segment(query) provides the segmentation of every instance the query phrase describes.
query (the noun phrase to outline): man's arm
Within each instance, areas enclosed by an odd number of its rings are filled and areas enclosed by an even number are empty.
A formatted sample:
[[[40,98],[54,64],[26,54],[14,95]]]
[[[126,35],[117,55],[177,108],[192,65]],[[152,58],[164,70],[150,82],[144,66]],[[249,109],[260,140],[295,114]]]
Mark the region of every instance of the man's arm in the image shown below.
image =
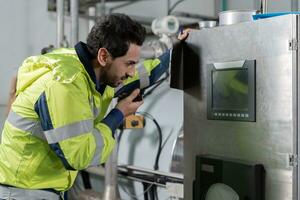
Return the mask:
[[[172,55],[172,49],[169,49],[169,50],[162,54],[162,55],[155,59],[150,59],[146,60],[136,67],[136,72],[134,77],[128,79],[125,83],[125,84],[117,88],[115,93],[115,97],[119,97],[121,95],[126,94],[130,94],[134,89],[138,88],[142,89],[149,86],[153,85],[169,68]],[[181,33],[179,33],[178,38],[179,41],[185,41],[192,30],[193,29],[186,29]]]
[[[171,53],[172,50],[169,50],[163,54],[159,57],[155,59],[149,59],[144,61],[140,64],[137,66],[135,75],[131,78],[127,79],[122,87],[116,89],[115,97],[117,97],[124,93],[126,94],[130,94],[134,89],[138,88],[142,89],[149,86],[153,85],[161,76],[164,73],[169,69],[169,65],[170,61]]]
[[[96,166],[105,162],[116,144],[112,134],[114,127],[106,121],[112,114],[108,116],[98,123],[94,123],[97,117],[100,109],[95,106],[95,100],[91,94],[88,83],[84,76],[79,76],[70,83],[64,83],[53,80],[47,87],[45,91],[41,94],[35,105],[35,110],[39,117],[45,137],[49,146],[62,162],[65,168],[69,170],[79,170],[84,169],[90,166]],[[122,118],[122,112],[117,109],[113,111],[121,115]]]

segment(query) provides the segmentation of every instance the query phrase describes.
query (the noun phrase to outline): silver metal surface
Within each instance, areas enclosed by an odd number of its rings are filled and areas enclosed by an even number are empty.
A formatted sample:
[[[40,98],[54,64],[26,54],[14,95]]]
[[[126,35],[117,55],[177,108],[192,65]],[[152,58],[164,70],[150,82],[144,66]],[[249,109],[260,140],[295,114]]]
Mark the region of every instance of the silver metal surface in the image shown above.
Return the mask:
[[[297,15],[286,15],[283,16],[236,24],[231,26],[225,26],[204,30],[191,32],[187,40],[188,46],[198,53],[201,60],[199,66],[199,83],[185,90],[184,105],[184,129],[185,135],[184,154],[185,200],[192,200],[193,181],[195,176],[195,156],[201,154],[208,154],[223,157],[227,157],[263,164],[266,170],[265,200],[284,200],[299,199],[297,195],[297,167],[290,166],[289,161],[290,155],[297,154],[299,114],[298,82],[300,77],[298,67],[298,51],[289,49],[289,40],[298,39],[297,28]],[[256,60],[256,122],[247,122],[212,120],[207,120],[207,64],[222,62],[238,61],[239,60]]]
[[[295,167],[293,173],[295,174],[294,178],[294,182],[296,182],[299,184],[295,185],[294,184],[293,190],[296,191],[297,191],[298,196],[297,200],[299,200],[300,198],[300,191],[298,187],[299,187],[300,174],[299,172],[300,168],[299,163],[299,157],[300,149],[299,145],[300,143],[299,132],[300,116],[299,118],[300,108],[300,100],[299,96],[300,92],[299,82],[300,78],[300,72],[297,67],[293,72],[295,74],[297,78],[294,79],[293,85],[296,85],[295,90],[297,94],[295,98],[294,99],[294,104],[298,105],[297,106],[297,109],[294,110],[293,116],[298,117],[298,119],[294,121],[295,131],[299,134],[295,134],[294,136],[294,140],[298,142],[295,142],[294,145],[294,149],[297,149],[297,151],[298,165],[296,169]],[[300,65],[299,61],[300,53],[299,48],[297,48],[297,51],[293,51],[293,65],[297,65],[299,67]],[[299,44],[300,36],[299,37],[300,29],[300,21],[298,16],[297,18],[297,22],[296,34],[298,36],[293,39],[297,41],[297,44]]]
[[[62,43],[64,39],[64,0],[57,0],[56,4],[57,12],[57,48],[62,47]]]
[[[147,174],[151,174],[160,175],[172,178],[174,178],[178,179],[183,180],[183,175],[181,174],[169,172],[154,170],[153,170],[146,168],[130,165],[122,165],[118,166],[119,171],[120,170],[125,169],[138,172]]]
[[[234,68],[240,68],[244,65],[245,61],[243,59],[242,61],[238,61],[226,62],[218,63],[214,63],[214,67],[217,69],[221,69]]]
[[[183,158],[184,138],[184,136],[183,129],[179,134],[177,138],[174,142],[173,148],[172,151],[172,157],[170,169],[170,172],[176,173],[183,174],[183,167],[184,163]]]
[[[120,200],[120,194],[118,189],[117,180],[117,163],[118,153],[118,149],[119,148],[115,147],[107,162],[105,164],[105,188],[102,200]],[[117,137],[117,134],[114,136]]]
[[[260,13],[263,13],[261,14],[266,13],[267,13],[267,0],[260,0]]]
[[[219,13],[219,24],[220,26],[227,25],[235,24],[237,23],[249,21],[253,21],[253,20],[252,16],[256,14],[258,12],[255,10],[227,10],[229,11],[224,11]]]
[[[78,41],[79,27],[79,18],[78,14],[79,10],[79,0],[71,0],[70,4],[71,8],[70,10],[71,20],[71,44],[72,48]]]
[[[199,28],[200,29],[207,28],[211,28],[217,26],[217,22],[215,21],[200,21],[198,22]]]

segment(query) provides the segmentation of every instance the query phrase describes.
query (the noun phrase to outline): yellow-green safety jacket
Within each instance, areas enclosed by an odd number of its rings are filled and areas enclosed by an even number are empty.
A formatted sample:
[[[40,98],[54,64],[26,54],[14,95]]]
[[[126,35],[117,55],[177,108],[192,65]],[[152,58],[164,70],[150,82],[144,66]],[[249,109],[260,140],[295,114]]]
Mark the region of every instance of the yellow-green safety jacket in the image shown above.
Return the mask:
[[[168,68],[170,57],[170,50],[157,59],[144,61],[137,69],[134,77],[127,80],[123,87],[117,89],[107,86],[100,86],[96,80],[90,62],[92,58],[88,52],[85,44],[81,42],[72,49],[59,49],[44,55],[29,57],[23,63],[18,72],[17,97],[5,122],[2,134],[0,148],[0,184],[29,189],[53,189],[57,191],[66,191],[72,186],[78,170],[84,169],[90,166],[97,166],[106,161],[115,145],[113,133],[124,118],[119,109],[114,109],[105,116],[108,107],[113,97],[121,93],[131,91],[136,88],[153,84]]]

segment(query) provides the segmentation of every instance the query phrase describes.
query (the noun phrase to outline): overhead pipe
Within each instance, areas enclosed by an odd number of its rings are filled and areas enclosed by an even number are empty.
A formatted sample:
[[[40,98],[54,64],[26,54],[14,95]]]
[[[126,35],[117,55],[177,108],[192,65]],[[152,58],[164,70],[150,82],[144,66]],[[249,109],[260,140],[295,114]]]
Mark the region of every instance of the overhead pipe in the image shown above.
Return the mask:
[[[79,10],[79,0],[71,0],[70,8],[71,24],[71,44],[72,48],[79,40],[78,38],[79,28],[79,14],[78,16]]]
[[[223,11],[226,11],[227,9],[227,0],[215,0],[215,16],[218,16],[219,13]]]
[[[106,13],[106,0],[102,0],[96,4],[96,17],[100,17],[105,15]]]
[[[88,9],[88,28],[90,32],[92,28],[95,24],[96,16],[96,7],[94,6],[90,7]]]
[[[62,47],[62,45],[64,38],[64,0],[57,0],[56,2],[57,18],[57,45],[55,46],[59,47],[57,48]]]
[[[261,14],[267,13],[267,0],[260,0],[260,10]]]
[[[293,12],[297,12],[299,9],[299,0],[291,0],[291,11]]]

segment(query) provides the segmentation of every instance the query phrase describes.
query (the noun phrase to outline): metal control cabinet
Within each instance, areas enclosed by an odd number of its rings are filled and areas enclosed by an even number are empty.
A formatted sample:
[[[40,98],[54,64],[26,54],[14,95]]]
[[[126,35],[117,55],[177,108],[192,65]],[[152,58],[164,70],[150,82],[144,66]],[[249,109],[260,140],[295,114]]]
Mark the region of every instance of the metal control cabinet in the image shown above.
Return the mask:
[[[298,168],[297,164],[298,146],[299,102],[299,53],[298,49],[299,33],[299,15],[285,15],[256,21],[193,31],[186,42],[189,51],[198,56],[199,63],[184,60],[184,68],[197,68],[198,73],[184,76],[196,76],[194,83],[185,89],[184,104],[184,130],[185,134],[184,153],[185,200],[192,200],[193,181],[195,177],[195,159],[197,155],[207,154],[216,156],[242,160],[264,165],[266,171],[265,184],[265,200],[299,200],[298,187]],[[208,76],[207,78],[209,64],[214,63],[232,62],[241,60],[255,60],[256,64],[255,75],[255,121],[212,120],[207,118]]]

